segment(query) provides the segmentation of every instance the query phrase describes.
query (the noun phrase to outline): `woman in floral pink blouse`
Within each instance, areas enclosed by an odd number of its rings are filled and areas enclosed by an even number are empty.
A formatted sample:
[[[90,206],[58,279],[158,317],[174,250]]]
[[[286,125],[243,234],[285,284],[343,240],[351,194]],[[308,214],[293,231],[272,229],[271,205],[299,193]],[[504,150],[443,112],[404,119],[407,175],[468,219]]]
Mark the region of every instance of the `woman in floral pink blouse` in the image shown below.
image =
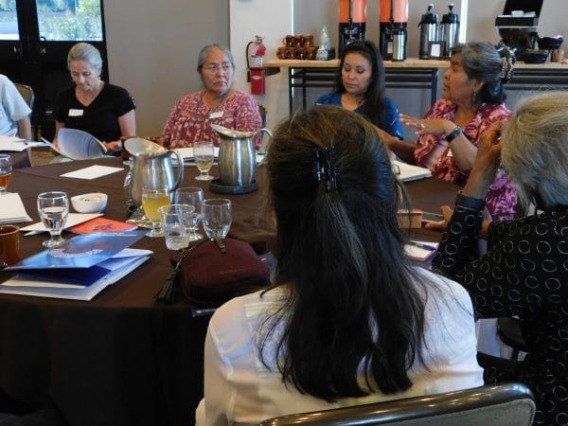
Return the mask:
[[[258,106],[251,95],[233,88],[234,62],[231,52],[226,48],[217,44],[212,44],[204,47],[199,54],[197,70],[200,75],[203,85],[203,90],[184,96],[177,101],[167,121],[162,134],[163,145],[170,149],[192,146],[193,142],[204,140],[213,142],[215,146],[219,146],[219,138],[210,125],[217,124],[224,127],[241,131],[255,131],[260,129],[262,124]],[[253,139],[256,150],[260,147],[261,134]]]
[[[401,115],[401,121],[406,125],[415,127],[418,138],[413,144],[384,135],[383,138],[391,150],[404,161],[429,168],[436,177],[462,185],[466,182],[477,153],[477,146],[480,134],[494,122],[509,119],[512,115],[504,103],[506,97],[503,86],[511,77],[513,62],[507,49],[499,51],[490,43],[482,42],[470,42],[464,45],[457,46],[452,53],[450,68],[444,74],[442,98],[434,104],[422,119]],[[495,180],[491,186],[486,199],[488,210],[494,220],[505,220],[514,218],[517,204],[517,192],[503,170],[499,170]]]

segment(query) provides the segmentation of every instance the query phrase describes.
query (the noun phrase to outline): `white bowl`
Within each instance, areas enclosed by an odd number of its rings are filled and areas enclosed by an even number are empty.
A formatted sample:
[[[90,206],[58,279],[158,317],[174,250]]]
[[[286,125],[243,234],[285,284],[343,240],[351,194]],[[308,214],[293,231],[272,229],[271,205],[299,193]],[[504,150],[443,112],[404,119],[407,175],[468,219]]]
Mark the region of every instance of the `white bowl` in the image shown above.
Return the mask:
[[[107,194],[101,193],[89,193],[71,197],[71,203],[76,212],[81,213],[98,213],[103,211],[106,207],[108,198]]]

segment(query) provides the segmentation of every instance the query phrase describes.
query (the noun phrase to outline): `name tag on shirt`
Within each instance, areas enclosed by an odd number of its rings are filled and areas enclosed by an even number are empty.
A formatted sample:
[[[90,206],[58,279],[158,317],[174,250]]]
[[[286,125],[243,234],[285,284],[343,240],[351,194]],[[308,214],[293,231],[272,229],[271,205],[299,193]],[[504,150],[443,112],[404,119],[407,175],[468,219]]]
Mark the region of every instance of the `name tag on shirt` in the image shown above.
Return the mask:
[[[78,117],[83,116],[84,110],[80,109],[69,109],[69,111],[68,115],[71,117]]]
[[[224,114],[224,111],[217,111],[215,112],[214,112],[209,115],[209,119],[222,118]]]

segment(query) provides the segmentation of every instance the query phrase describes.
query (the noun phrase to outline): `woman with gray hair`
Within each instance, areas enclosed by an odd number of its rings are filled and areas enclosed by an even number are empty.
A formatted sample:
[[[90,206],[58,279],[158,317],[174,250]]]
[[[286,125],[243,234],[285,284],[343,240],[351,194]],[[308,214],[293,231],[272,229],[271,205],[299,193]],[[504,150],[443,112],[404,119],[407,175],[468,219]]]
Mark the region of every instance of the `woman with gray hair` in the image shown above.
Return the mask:
[[[170,149],[192,146],[194,141],[212,141],[215,146],[219,146],[219,137],[212,129],[211,124],[216,124],[231,129],[248,132],[256,131],[263,127],[257,103],[250,94],[238,90],[233,87],[234,72],[235,68],[232,54],[227,48],[218,44],[212,44],[204,47],[199,53],[197,69],[203,85],[203,89],[180,98],[176,103],[166,123],[162,133],[163,145]],[[255,148],[260,148],[261,136],[260,134],[254,140]]]
[[[403,160],[409,163],[429,168],[435,177],[462,185],[466,182],[475,158],[479,135],[493,123],[510,117],[510,112],[505,105],[506,95],[502,86],[511,78],[513,66],[513,58],[506,48],[498,50],[490,43],[473,41],[453,49],[449,68],[444,74],[442,98],[435,103],[422,119],[401,115],[401,121],[406,125],[415,127],[418,138],[414,143],[403,142],[386,134],[381,135],[391,150]],[[517,200],[516,192],[504,172],[500,170],[487,196],[487,208],[493,219],[510,219],[514,217]]]
[[[74,85],[62,91],[57,95],[53,112],[56,123],[56,136],[59,129],[65,127],[78,129],[88,132],[104,143],[110,152],[121,150],[121,137],[136,136],[135,105],[128,91],[121,87],[106,83],[101,78],[103,61],[99,51],[95,46],[84,42],[73,45],[68,54],[67,63]]]
[[[432,263],[433,269],[461,283],[470,292],[477,318],[490,318],[516,316],[521,319],[522,335],[530,352],[523,361],[515,365],[505,365],[503,360],[481,354],[480,361],[486,368],[485,383],[516,380],[526,383],[534,391],[537,408],[535,424],[556,425],[568,425],[568,337],[567,333],[568,313],[566,302],[568,296],[568,171],[568,92],[551,92],[520,100],[514,119],[504,123],[496,123],[482,134],[476,159],[467,183],[456,199],[455,209],[441,241],[438,253]],[[516,185],[523,204],[532,204],[537,208],[535,213],[517,220],[491,223],[487,228],[487,252],[481,256],[478,249],[478,241],[483,220],[481,212],[485,204],[484,200],[501,164]]]

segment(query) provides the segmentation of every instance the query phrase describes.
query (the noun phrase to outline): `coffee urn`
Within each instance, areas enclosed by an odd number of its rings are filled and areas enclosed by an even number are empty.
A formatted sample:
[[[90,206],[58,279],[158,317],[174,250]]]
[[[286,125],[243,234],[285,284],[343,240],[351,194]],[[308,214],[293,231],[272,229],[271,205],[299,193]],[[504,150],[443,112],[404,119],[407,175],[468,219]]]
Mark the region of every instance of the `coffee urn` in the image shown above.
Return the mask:
[[[339,0],[339,42],[338,46],[339,54],[340,56],[344,47],[355,40],[365,40],[366,22],[366,18],[367,0]]]
[[[453,48],[458,44],[459,40],[459,16],[453,12],[454,4],[450,3],[448,6],[449,10],[450,11],[442,16],[441,33],[440,38],[443,44],[443,57],[450,57]]]
[[[422,15],[421,20],[418,25],[420,29],[420,38],[419,59],[430,59],[430,43],[438,41],[437,39],[438,19],[438,15],[433,12],[433,4],[429,4],[426,13]]]
[[[384,60],[403,61],[406,59],[407,28],[408,18],[408,0],[380,0],[380,14],[379,19],[380,25],[379,50]]]

